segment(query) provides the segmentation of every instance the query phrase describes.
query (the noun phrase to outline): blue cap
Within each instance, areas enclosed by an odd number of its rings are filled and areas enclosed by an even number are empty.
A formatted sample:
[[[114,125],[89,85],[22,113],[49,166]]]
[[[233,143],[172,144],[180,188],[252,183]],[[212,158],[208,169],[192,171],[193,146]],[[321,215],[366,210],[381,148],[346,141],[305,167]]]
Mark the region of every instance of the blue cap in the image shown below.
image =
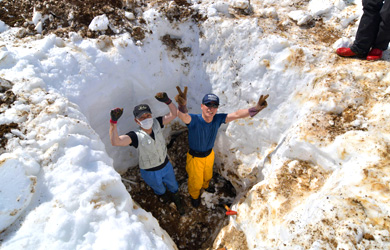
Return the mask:
[[[213,102],[217,104],[218,106],[219,104],[219,100],[218,96],[217,96],[214,94],[207,94],[203,97],[202,102],[202,104],[205,104]]]

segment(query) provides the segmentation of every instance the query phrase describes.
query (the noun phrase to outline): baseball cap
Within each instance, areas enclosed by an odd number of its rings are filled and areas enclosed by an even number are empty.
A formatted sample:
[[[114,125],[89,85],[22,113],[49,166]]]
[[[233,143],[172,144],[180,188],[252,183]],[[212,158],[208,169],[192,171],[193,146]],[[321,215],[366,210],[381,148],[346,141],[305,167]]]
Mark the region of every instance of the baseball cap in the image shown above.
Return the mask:
[[[206,104],[212,102],[217,103],[215,104],[219,105],[219,100],[218,96],[217,96],[214,94],[207,94],[203,97],[202,102],[202,104]]]
[[[142,104],[135,106],[133,112],[135,118],[138,118],[142,116],[143,114],[148,113],[152,114],[152,113],[149,106],[146,104]]]

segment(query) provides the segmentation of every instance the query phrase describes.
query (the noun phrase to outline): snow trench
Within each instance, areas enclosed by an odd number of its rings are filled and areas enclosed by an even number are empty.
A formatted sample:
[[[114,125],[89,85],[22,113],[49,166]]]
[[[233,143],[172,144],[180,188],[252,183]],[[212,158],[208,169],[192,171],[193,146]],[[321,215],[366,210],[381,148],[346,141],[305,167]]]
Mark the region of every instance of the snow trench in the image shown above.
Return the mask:
[[[168,110],[154,99],[154,93],[165,91],[172,99],[176,94],[176,86],[188,86],[188,107],[190,112],[199,113],[201,96],[209,92],[217,94],[221,101],[220,112],[230,112],[255,105],[260,94],[269,94],[268,107],[254,118],[241,119],[221,127],[215,144],[217,173],[231,182],[238,194],[232,207],[239,215],[230,219],[217,235],[213,247],[227,246],[234,249],[244,245],[247,249],[276,248],[350,248],[367,246],[386,249],[389,245],[388,152],[387,100],[389,80],[388,61],[374,65],[352,62],[354,69],[333,58],[330,66],[303,44],[291,41],[286,37],[265,33],[257,19],[228,19],[210,18],[200,27],[189,22],[173,27],[154,11],[145,13],[152,31],[141,45],[126,35],[87,40],[73,33],[68,41],[51,35],[42,39],[23,41],[26,46],[17,46],[17,42],[1,48],[2,102],[0,124],[10,124],[4,136],[7,140],[0,157],[2,176],[1,188],[7,191],[10,175],[19,177],[14,190],[1,197],[10,205],[1,207],[1,247],[7,249],[29,247],[33,248],[53,246],[60,249],[89,248],[103,248],[129,249],[142,245],[147,249],[178,249],[176,245],[152,215],[137,205],[127,191],[119,176],[137,163],[136,151],[130,148],[115,148],[110,146],[108,134],[110,108],[124,107],[124,114],[118,125],[121,134],[136,128],[131,111],[138,103],[149,103],[155,116],[164,115]],[[186,130],[177,119],[164,130],[168,142],[173,134]],[[164,40],[177,39],[174,47],[168,47]],[[30,237],[37,232],[45,237]],[[380,69],[382,73],[373,73],[373,68]],[[142,243],[125,239],[142,239]]]

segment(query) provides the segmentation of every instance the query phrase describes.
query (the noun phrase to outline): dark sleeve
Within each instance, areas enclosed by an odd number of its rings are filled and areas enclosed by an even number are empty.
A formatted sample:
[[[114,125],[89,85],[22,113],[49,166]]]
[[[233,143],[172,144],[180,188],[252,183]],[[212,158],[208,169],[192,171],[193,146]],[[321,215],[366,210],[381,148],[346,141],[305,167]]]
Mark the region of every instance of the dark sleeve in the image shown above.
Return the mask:
[[[156,118],[159,123],[161,128],[163,128],[164,127],[163,122],[163,117],[161,116]]]
[[[135,132],[134,131],[130,131],[130,132],[125,135],[128,135],[130,137],[132,142],[128,145],[130,146],[134,146],[132,147],[138,148],[138,138]]]
[[[222,113],[221,116],[221,124],[224,123],[225,125],[226,121],[226,118],[228,114],[226,113]]]

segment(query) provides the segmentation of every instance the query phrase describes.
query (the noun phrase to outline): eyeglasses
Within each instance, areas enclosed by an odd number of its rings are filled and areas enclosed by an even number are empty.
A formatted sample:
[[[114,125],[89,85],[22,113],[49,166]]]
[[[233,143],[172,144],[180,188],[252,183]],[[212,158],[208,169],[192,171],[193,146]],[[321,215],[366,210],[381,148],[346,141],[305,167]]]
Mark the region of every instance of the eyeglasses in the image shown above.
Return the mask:
[[[207,103],[203,105],[207,106],[209,108],[217,108],[220,106],[218,104],[214,103]]]

